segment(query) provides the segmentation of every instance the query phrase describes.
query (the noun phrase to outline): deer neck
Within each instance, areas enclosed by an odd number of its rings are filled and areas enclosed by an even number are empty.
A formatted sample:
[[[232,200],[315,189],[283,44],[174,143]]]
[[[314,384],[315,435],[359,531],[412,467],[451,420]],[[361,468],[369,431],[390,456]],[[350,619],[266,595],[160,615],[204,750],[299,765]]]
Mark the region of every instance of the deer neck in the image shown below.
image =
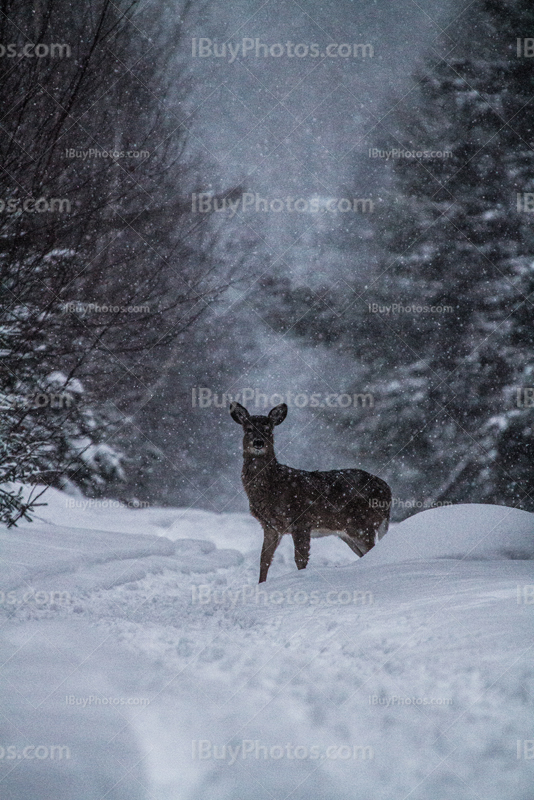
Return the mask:
[[[273,475],[277,470],[279,465],[274,452],[263,455],[254,455],[245,453],[243,462],[242,475],[243,482],[248,494],[256,488],[260,490],[264,486],[269,484]]]

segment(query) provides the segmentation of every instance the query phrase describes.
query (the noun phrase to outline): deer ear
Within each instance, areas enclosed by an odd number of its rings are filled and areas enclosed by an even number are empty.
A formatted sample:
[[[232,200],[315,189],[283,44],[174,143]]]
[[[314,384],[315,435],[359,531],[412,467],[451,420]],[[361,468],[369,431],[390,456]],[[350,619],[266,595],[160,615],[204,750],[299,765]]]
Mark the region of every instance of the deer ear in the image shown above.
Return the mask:
[[[286,417],[288,410],[288,406],[284,403],[272,408],[268,415],[269,420],[275,425],[278,425],[282,423]]]
[[[236,402],[232,402],[230,405],[230,413],[233,420],[237,423],[242,425],[251,418],[246,408],[240,404]]]

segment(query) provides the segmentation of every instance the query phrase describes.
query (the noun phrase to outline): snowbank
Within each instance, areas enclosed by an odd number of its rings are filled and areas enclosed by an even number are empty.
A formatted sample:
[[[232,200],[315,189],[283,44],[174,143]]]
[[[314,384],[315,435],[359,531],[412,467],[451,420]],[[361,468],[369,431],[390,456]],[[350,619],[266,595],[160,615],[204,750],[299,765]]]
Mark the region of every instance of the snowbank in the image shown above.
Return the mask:
[[[249,516],[180,509],[127,509],[113,504],[72,507],[72,497],[51,491],[36,523],[0,531],[0,640],[5,656],[1,671],[0,778],[5,800],[72,800],[233,800],[237,798],[309,800],[389,800],[395,798],[457,800],[527,800],[532,788],[532,701],[533,515],[496,506],[465,505],[424,511],[396,526],[361,560],[335,536],[313,541],[309,568],[299,573],[294,565],[290,537],[279,547],[266,584],[257,585],[261,530]],[[51,746],[68,747],[68,756],[50,758]]]
[[[504,506],[476,504],[460,504],[430,509],[417,514],[392,527],[386,536],[365,557],[365,564],[372,565],[401,562],[416,559],[450,558],[457,559],[534,559],[534,514]]]

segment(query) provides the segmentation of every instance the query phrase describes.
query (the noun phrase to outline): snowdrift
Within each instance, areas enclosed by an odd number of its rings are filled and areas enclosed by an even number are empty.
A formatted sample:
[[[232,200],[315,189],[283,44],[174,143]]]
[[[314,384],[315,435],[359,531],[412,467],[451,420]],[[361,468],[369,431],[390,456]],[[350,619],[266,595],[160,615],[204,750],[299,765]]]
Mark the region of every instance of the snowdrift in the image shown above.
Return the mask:
[[[393,525],[388,533],[365,557],[365,564],[372,565],[401,562],[410,560],[444,558],[477,560],[482,559],[534,559],[534,514],[504,506],[476,504],[460,504],[430,509],[416,514],[397,525]]]
[[[278,549],[266,584],[257,585],[262,529],[249,515],[167,508],[128,509],[113,502],[93,504],[50,490],[36,522],[0,532],[0,643],[3,653],[1,675],[0,777],[3,799],[20,800],[35,796],[51,800],[235,800],[238,796],[263,800],[361,800],[409,797],[413,800],[477,800],[527,800],[532,788],[532,641],[534,515],[498,506],[464,505],[427,510],[397,525],[361,560],[337,537],[312,540],[309,568],[297,572],[289,536]],[[44,757],[60,746],[68,756]],[[43,757],[23,757],[28,746]]]

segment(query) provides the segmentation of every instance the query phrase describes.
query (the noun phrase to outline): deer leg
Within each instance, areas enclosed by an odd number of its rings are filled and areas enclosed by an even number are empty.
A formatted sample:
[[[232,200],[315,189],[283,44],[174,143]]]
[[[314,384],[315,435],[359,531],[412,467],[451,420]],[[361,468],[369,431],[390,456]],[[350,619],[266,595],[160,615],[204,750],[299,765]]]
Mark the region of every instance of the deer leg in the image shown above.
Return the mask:
[[[346,534],[339,537],[345,542],[359,557],[363,557],[364,553],[359,547],[355,538],[352,535]]]
[[[281,536],[277,531],[272,528],[264,527],[264,539],[261,554],[259,583],[266,581],[268,571],[272,561],[275,552],[281,540]]]
[[[381,540],[388,530],[389,524],[389,518],[384,518],[380,523],[376,529],[376,533],[378,540]]]
[[[340,537],[358,556],[362,557],[374,546],[377,527],[375,522],[359,527],[347,526],[345,534]]]
[[[296,530],[292,531],[292,535],[295,549],[295,562],[299,570],[306,568],[309,559],[310,543],[310,537],[311,531],[309,530]]]

